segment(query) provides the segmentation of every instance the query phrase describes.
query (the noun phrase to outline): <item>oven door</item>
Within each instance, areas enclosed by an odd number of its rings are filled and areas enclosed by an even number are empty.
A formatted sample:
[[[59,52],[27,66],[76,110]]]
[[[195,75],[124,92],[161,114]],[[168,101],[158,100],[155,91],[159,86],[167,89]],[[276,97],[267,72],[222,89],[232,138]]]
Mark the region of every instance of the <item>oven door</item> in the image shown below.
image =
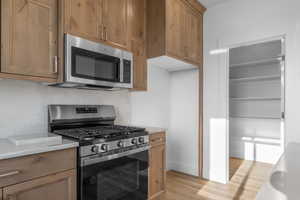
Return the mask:
[[[83,162],[80,171],[79,189],[80,193],[81,200],[147,200],[148,194],[148,150],[143,150],[143,151],[113,159],[103,160],[98,163],[96,158],[94,164],[93,159]]]
[[[131,88],[132,86],[131,73],[132,75],[132,63],[131,65],[132,54],[128,52],[124,51],[98,43],[81,38],[66,34],[65,41],[65,52],[66,56],[65,63],[65,82],[70,83],[85,85],[95,86],[112,87]],[[130,63],[129,67],[124,68],[124,64],[128,67],[128,62]]]

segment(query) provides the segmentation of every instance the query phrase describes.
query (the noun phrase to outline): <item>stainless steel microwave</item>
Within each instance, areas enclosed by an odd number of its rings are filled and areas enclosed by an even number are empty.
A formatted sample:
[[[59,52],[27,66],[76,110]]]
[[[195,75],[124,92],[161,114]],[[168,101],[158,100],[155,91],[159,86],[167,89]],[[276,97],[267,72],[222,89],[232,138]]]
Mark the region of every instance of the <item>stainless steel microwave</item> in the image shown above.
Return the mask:
[[[99,43],[91,41],[78,37],[67,34],[65,36],[65,58],[64,79],[64,83],[60,84],[60,86],[65,87],[92,88],[92,89],[103,88],[133,88],[133,56],[131,52],[126,51]]]

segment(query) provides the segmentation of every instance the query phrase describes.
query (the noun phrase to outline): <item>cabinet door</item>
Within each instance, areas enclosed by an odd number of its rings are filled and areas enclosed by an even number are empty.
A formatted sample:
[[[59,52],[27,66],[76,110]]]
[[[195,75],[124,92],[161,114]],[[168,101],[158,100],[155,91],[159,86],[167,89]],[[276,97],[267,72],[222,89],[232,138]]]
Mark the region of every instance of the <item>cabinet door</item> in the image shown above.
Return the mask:
[[[126,49],[129,48],[128,43],[128,19],[127,21],[128,13],[127,4],[128,6],[128,0],[103,0],[103,16],[104,36],[104,40],[108,43],[116,46],[121,47]]]
[[[134,74],[134,82],[133,89],[136,90],[144,91],[147,90],[147,58],[145,48],[146,50],[145,42],[140,42],[137,40],[136,40],[132,42],[133,61],[134,71],[133,76]]]
[[[184,56],[184,50],[186,37],[185,32],[185,23],[184,19],[185,15],[185,6],[181,0],[167,0],[166,3],[166,10],[167,8],[166,17],[166,48],[167,54],[171,55],[169,56],[174,56],[178,58],[183,58]]]
[[[2,194],[2,187],[0,190],[0,200],[2,200],[2,199],[3,195],[2,197],[3,192]]]
[[[76,174],[75,170],[71,170],[65,172],[36,179],[26,182],[15,185],[10,186],[3,189],[3,199],[6,200],[76,200]]]
[[[128,19],[130,23],[130,38],[131,40],[146,41],[146,0],[128,0]]]
[[[185,21],[186,26],[185,30],[186,32],[186,39],[187,41],[185,49],[185,58],[194,63],[201,64],[202,62],[202,44],[203,46],[202,37],[202,15],[199,13],[190,8],[188,10],[187,8],[186,19],[186,23]]]
[[[164,191],[165,183],[165,145],[160,145],[156,146],[153,146],[150,151],[150,176],[149,191],[149,195],[150,199],[155,197],[159,195]]]
[[[58,49],[57,45],[58,33],[58,0],[37,0],[33,1],[25,0],[1,0],[1,13],[2,17],[1,24],[2,29],[1,34],[2,51],[1,60],[1,72],[22,75],[26,75],[40,77],[57,78],[57,63]]]
[[[86,38],[92,40],[97,40],[102,39],[103,34],[102,31],[102,18],[101,11],[102,7],[101,0],[65,0],[65,29],[68,33]]]
[[[130,31],[131,49],[133,53],[134,79],[134,84],[133,86],[134,90],[138,90],[143,91],[147,90],[147,68],[146,45],[146,0],[128,0],[128,20],[130,24]]]

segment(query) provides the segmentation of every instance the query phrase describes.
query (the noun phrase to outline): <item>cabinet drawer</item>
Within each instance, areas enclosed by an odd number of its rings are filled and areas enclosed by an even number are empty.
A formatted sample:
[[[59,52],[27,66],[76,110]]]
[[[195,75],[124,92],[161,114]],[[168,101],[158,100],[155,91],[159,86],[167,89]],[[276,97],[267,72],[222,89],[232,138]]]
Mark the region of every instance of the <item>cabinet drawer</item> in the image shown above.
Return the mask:
[[[166,141],[165,136],[165,132],[158,132],[160,133],[155,133],[150,135],[150,145],[153,146],[164,144],[165,144],[165,139]]]
[[[63,171],[76,168],[76,149],[68,149],[66,150],[56,151],[27,156],[22,157],[3,160],[0,161],[0,188],[6,186],[18,183],[35,178],[45,176],[51,174],[57,173]]]
[[[3,188],[3,199],[10,200],[76,200],[76,169],[66,171],[46,176],[28,181],[13,185]]]

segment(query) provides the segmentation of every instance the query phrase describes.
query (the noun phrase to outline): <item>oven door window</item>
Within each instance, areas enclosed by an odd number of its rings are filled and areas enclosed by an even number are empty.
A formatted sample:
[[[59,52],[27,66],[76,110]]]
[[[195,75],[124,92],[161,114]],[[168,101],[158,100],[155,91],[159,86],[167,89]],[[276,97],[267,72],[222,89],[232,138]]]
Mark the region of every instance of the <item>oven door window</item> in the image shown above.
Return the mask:
[[[95,80],[115,82],[119,82],[120,80],[120,60],[119,58],[102,54],[86,50],[75,47],[72,47],[72,76],[75,77]]]
[[[81,196],[81,200],[147,200],[148,192],[148,150],[143,152],[128,156],[87,166],[81,168]]]

